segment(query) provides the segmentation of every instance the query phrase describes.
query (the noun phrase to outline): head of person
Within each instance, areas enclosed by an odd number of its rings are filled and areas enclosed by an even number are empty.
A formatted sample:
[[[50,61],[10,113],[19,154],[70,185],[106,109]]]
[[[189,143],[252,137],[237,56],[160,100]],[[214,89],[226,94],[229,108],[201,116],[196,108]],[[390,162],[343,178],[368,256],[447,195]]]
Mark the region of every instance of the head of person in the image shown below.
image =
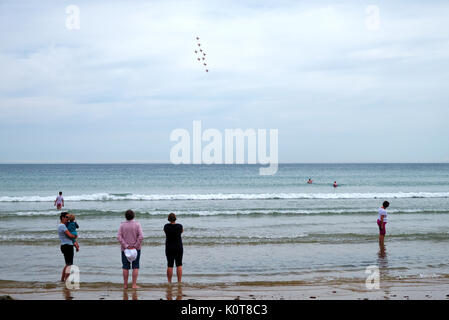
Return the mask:
[[[68,214],[67,217],[68,221],[72,222],[75,221],[75,215],[73,214]]]
[[[59,195],[62,195],[62,192],[60,190]]]
[[[177,219],[175,214],[174,213],[170,213],[168,216],[168,220],[170,223],[174,223],[176,220]]]
[[[132,210],[128,210],[125,212],[125,216],[126,220],[128,220],[129,221],[134,219],[135,215],[135,214]]]
[[[383,204],[383,206],[385,209],[389,207],[389,202],[388,201],[384,201]]]
[[[64,223],[67,221],[67,216],[70,214],[67,212],[61,212],[60,216],[60,220],[63,224]]]

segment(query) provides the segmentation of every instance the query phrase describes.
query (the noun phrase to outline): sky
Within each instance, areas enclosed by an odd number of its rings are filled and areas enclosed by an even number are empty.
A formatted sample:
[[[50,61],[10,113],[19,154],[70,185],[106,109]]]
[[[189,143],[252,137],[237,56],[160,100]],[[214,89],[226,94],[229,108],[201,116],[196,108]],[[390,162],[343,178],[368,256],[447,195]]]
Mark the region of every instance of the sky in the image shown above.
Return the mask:
[[[449,162],[449,1],[233,1],[196,1],[184,0],[152,1],[70,0],[38,1],[0,0],[0,162],[170,162],[170,150],[176,144],[169,138],[172,131],[180,128],[192,132],[193,120],[201,121],[203,130],[213,128],[223,133],[227,129],[278,129],[278,162]],[[208,70],[197,60],[199,47],[204,51]]]

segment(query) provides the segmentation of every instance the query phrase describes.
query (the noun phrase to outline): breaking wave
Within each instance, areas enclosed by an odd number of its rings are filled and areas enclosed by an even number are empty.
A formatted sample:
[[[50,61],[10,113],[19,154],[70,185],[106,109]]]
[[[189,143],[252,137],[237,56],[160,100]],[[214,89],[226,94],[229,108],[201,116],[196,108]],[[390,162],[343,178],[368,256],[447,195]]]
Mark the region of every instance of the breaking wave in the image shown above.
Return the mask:
[[[66,196],[65,201],[141,201],[176,200],[259,200],[282,199],[386,199],[409,198],[449,198],[449,192],[398,192],[394,193],[256,193],[224,193],[202,194],[140,194],[124,193],[120,194],[106,193],[100,193],[80,195]],[[53,202],[56,196],[36,196],[0,196],[0,202]]]

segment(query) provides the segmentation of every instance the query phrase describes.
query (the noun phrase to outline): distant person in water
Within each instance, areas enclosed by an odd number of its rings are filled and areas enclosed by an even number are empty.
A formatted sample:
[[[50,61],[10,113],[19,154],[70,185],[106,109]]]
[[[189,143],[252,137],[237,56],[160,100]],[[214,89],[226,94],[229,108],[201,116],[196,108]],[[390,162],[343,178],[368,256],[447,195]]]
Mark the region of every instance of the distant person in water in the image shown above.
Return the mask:
[[[67,217],[68,217],[68,221],[66,225],[66,226],[68,230],[71,234],[76,236],[76,238],[74,239],[72,239],[73,245],[75,246],[77,253],[79,250],[79,245],[77,240],[78,236],[77,230],[79,227],[79,226],[75,220],[76,218],[74,214],[68,214]]]
[[[338,185],[336,181],[334,181],[333,186],[334,188],[338,187]]]
[[[387,213],[386,209],[390,206],[388,201],[384,201],[382,207],[379,208],[378,213],[378,217],[377,222],[379,229],[379,245],[381,250],[385,249],[384,248],[384,238],[386,233],[386,229],[385,226],[387,222]]]
[[[54,206],[58,207],[57,208],[57,210],[61,210],[64,205],[64,199],[62,195],[62,193],[60,190],[59,194],[56,199],[54,203]]]
[[[312,184],[313,182],[313,181],[310,177],[307,182],[308,184]]]
[[[167,279],[169,283],[171,283],[173,272],[173,266],[176,262],[176,269],[178,283],[182,281],[182,269],[183,247],[181,235],[183,231],[183,225],[176,223],[176,216],[174,213],[170,213],[168,218],[169,223],[164,226],[164,231],[166,235],[165,250],[167,261]]]
[[[139,264],[141,252],[141,247],[143,239],[143,235],[141,225],[137,222],[133,220],[135,216],[134,212],[131,210],[127,210],[125,213],[126,220],[120,225],[117,237],[120,243],[121,247],[121,254],[123,274],[124,284],[124,289],[128,289],[128,283],[129,271],[132,263],[132,288],[135,289],[140,287],[136,285],[140,265]],[[137,250],[136,255],[131,263],[125,253],[133,253],[134,250]]]

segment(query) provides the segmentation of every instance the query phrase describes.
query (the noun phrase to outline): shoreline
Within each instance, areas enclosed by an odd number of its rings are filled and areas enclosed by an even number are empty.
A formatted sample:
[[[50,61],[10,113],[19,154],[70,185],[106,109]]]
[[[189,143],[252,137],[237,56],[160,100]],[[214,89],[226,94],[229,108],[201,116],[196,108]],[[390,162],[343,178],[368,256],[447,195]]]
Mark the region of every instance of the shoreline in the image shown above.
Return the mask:
[[[218,285],[214,284],[208,285],[176,284],[178,283],[157,285],[147,284],[139,284],[139,289],[123,289],[122,284],[108,283],[98,284],[80,283],[80,289],[68,290],[63,283],[18,282],[1,280],[0,285],[0,296],[7,300],[8,296],[15,300],[449,300],[449,281],[445,279],[433,280],[425,279],[423,280],[382,282],[380,288],[371,290],[367,289],[358,282],[334,284],[306,285],[274,283],[270,285],[254,285],[236,284]]]

